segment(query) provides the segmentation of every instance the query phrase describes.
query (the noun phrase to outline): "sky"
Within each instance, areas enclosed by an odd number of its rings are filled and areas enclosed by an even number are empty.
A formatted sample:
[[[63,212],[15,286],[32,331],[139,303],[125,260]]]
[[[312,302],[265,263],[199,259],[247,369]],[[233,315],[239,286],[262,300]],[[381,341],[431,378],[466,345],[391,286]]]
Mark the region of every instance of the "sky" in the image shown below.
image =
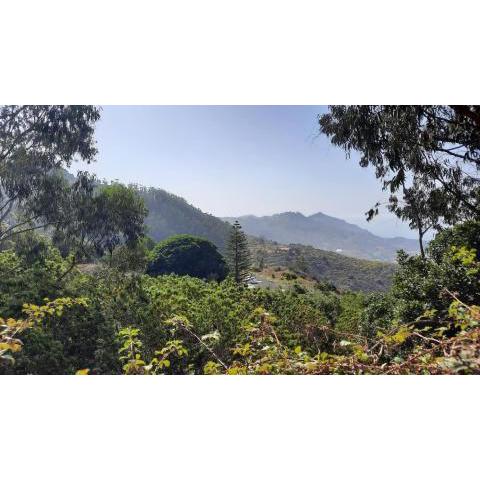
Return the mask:
[[[344,151],[331,145],[328,138],[318,133],[317,115],[328,110],[323,106],[104,106],[96,130],[96,137],[99,151],[96,162],[90,165],[76,164],[70,171],[88,170],[97,174],[99,178],[162,188],[181,197],[202,210],[217,216],[266,215],[288,211],[297,211],[307,215],[320,212],[347,220],[382,236],[407,236],[415,239],[415,233],[390,214],[384,212],[371,222],[366,222],[364,213],[385,196],[372,170],[359,167],[356,154],[347,160]]]

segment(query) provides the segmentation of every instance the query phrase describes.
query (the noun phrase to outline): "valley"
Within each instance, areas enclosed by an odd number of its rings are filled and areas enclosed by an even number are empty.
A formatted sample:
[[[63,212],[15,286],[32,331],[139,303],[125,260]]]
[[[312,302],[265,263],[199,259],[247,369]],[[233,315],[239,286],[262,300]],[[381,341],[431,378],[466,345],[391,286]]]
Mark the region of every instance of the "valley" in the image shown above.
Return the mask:
[[[370,259],[355,258],[353,255],[341,254],[311,246],[297,242],[278,242],[266,239],[263,230],[256,234],[249,231],[251,217],[240,217],[240,223],[249,236],[249,243],[254,264],[257,268],[261,266],[286,269],[305,275],[316,281],[331,282],[335,287],[343,290],[364,291],[383,291],[389,288],[395,268],[394,264]],[[180,197],[158,188],[147,188],[139,186],[133,186],[145,203],[148,213],[145,221],[148,235],[157,242],[177,234],[189,234],[205,238],[215,244],[221,252],[225,251],[227,240],[232,226],[225,220],[203,212]],[[354,232],[358,230],[372,237],[376,236],[352,225]],[[328,226],[324,226],[325,236],[329,234]],[[345,223],[337,218],[332,224]],[[391,253],[389,258],[393,258],[393,247],[389,246]],[[330,236],[339,235],[334,229]],[[272,237],[276,229],[272,228]]]

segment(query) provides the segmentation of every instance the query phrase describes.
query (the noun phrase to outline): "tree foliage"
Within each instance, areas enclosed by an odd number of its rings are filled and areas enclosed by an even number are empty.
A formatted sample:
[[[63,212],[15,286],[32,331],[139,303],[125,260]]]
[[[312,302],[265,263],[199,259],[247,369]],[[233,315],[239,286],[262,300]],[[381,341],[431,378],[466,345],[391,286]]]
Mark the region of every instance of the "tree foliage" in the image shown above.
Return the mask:
[[[65,221],[66,209],[63,200],[74,192],[85,190],[88,179],[87,175],[81,175],[75,183],[74,188],[70,190],[59,172],[60,168],[68,166],[75,160],[92,161],[96,153],[94,138],[94,126],[99,117],[99,109],[92,106],[19,106],[14,105],[0,107],[0,241],[4,241],[28,229],[54,226]]]
[[[176,235],[160,243],[153,249],[152,256],[153,257],[147,269],[147,273],[151,275],[162,275],[167,274],[188,275],[194,277],[207,279],[222,280],[226,277],[228,271],[224,260],[214,244],[207,240],[190,235]]]
[[[134,248],[144,233],[144,218],[148,215],[143,201],[135,191],[121,184],[115,183],[110,185],[101,185],[83,193],[77,192],[71,196],[70,214],[61,227],[55,230],[53,238],[56,244],[62,246],[63,250],[74,251],[79,258],[88,258],[94,255],[102,255],[107,251],[111,256],[115,248],[122,244]]]
[[[244,283],[250,273],[251,265],[251,256],[247,239],[238,221],[235,221],[232,227],[227,247],[227,260],[232,275],[236,283]]]
[[[480,214],[479,170],[480,166],[480,108],[476,106],[382,106],[330,106],[330,111],[319,117],[320,131],[328,136],[334,145],[342,146],[348,155],[353,151],[360,152],[360,166],[372,166],[384,189],[390,192],[388,208],[401,218],[408,221],[419,233],[420,242],[427,230],[433,227],[439,229],[443,224],[451,225],[467,219],[477,219]],[[378,212],[379,203],[369,211],[369,219]]]

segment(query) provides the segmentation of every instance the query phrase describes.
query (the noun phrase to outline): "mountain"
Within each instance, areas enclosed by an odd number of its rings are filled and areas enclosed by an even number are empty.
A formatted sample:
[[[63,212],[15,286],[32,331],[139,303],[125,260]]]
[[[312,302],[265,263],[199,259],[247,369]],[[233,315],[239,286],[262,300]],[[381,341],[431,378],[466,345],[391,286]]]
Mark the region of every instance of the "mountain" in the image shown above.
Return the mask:
[[[226,243],[230,233],[231,226],[226,222],[212,215],[203,212],[199,209],[191,205],[183,198],[169,193],[164,190],[156,188],[149,188],[138,186],[132,186],[143,199],[149,212],[145,222],[148,228],[147,232],[156,242],[176,234],[189,234],[199,236],[208,239],[218,247],[220,251],[224,252],[226,247]]]
[[[301,244],[350,256],[364,259],[385,261],[390,262],[395,260],[397,250],[402,249],[410,253],[416,253],[418,249],[418,244],[416,240],[399,237],[391,238],[385,238],[377,236],[366,230],[340,219],[320,213],[308,216],[295,212],[287,212],[274,215],[259,217],[250,215],[238,217],[227,217],[222,219],[231,223],[238,219],[247,234],[287,244]]]
[[[366,291],[379,291],[386,290],[390,284],[395,267],[391,264],[358,259],[302,245],[283,245],[252,236],[248,238],[255,263],[262,257],[265,266],[288,268],[298,272],[304,272],[315,280],[332,282],[337,288]],[[224,253],[231,226],[230,224],[191,205],[184,199],[160,189],[133,186],[144,200],[149,211],[146,221],[149,236],[158,241],[175,234],[186,233],[203,237],[213,242]]]
[[[257,266],[261,257],[266,267],[274,267],[287,268],[296,272],[303,272],[314,280],[331,282],[338,288],[365,291],[383,291],[389,286],[395,267],[391,264],[358,259],[303,245],[286,245],[249,235],[249,242],[254,262]],[[225,254],[226,245],[232,226],[226,221],[204,212],[188,203],[185,199],[158,188],[151,188],[135,185],[130,185],[144,200],[149,212],[145,221],[148,235],[157,242],[176,234],[187,233],[205,238],[213,242]],[[68,173],[67,178],[72,182],[74,177]]]
[[[145,221],[147,228],[147,235],[157,242],[177,234],[189,234],[199,236],[207,239],[214,243],[223,253],[231,230],[230,224],[191,205],[183,198],[170,193],[160,188],[146,187],[135,184],[127,185],[136,191],[139,196],[143,199],[148,210],[148,215]],[[63,169],[60,173],[71,183],[75,182],[75,175]],[[99,181],[97,185],[109,185],[108,181]]]

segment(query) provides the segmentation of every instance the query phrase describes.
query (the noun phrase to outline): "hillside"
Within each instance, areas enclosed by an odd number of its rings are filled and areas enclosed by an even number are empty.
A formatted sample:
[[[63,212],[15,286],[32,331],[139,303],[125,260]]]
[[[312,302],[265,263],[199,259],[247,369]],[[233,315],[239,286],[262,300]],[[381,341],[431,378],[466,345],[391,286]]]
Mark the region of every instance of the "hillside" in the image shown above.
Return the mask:
[[[223,252],[230,232],[230,224],[212,215],[203,212],[199,209],[191,205],[183,198],[159,188],[147,187],[130,183],[129,187],[135,190],[144,201],[149,213],[145,221],[148,235],[157,242],[177,234],[189,234],[199,236],[207,239],[214,243]],[[69,182],[73,182],[76,176],[65,170],[61,172]],[[110,183],[106,181],[98,181],[98,185]]]
[[[395,264],[359,259],[298,244],[285,245],[253,237],[249,237],[249,241],[255,266],[262,266],[262,272],[270,272],[271,268],[287,269],[307,276],[317,281],[331,283],[340,290],[346,290],[370,292],[377,291],[386,291],[390,287],[395,268]]]
[[[400,237],[388,238],[379,237],[364,229],[340,219],[320,213],[309,216],[296,212],[287,212],[269,216],[258,217],[250,215],[237,218],[227,217],[222,219],[231,222],[238,219],[247,234],[264,238],[286,244],[290,243],[307,245],[321,249],[335,252],[354,257],[372,260],[386,261],[390,262],[395,260],[397,250],[402,249],[415,254],[418,249],[417,241]]]
[[[207,239],[214,243],[222,251],[224,251],[227,239],[230,232],[230,225],[214,216],[203,212],[199,209],[191,205],[183,198],[169,193],[164,190],[156,188],[149,188],[138,186],[134,186],[139,195],[143,198],[148,209],[149,213],[146,220],[146,224],[148,228],[148,235],[152,237],[155,241],[159,241],[176,234],[189,234],[199,236]]]
[[[394,265],[373,261],[367,261],[299,244],[285,245],[269,242],[252,235],[249,240],[254,260],[258,260],[263,257],[266,266],[288,268],[295,271],[303,272],[314,279],[333,283],[337,288],[361,291],[379,291],[386,290],[390,284],[394,269]],[[231,228],[228,223],[191,205],[184,199],[160,189],[134,186],[138,193],[144,199],[149,212],[146,222],[148,233],[154,240],[159,241],[176,234],[185,233],[200,236],[209,240],[216,244],[221,251],[225,250],[226,242]]]
[[[330,282],[340,289],[359,291],[382,291],[388,289],[394,269],[392,264],[364,260],[292,242],[283,242],[279,243],[252,235],[249,240],[254,261],[257,265],[261,257],[267,268],[283,268],[298,272],[302,272],[314,280]],[[190,234],[205,238],[213,242],[223,254],[230,231],[230,224],[187,203],[185,199],[158,188],[151,188],[135,185],[131,185],[144,200],[149,212],[145,222],[148,235],[157,242],[176,234]],[[252,217],[244,217],[241,222],[248,234],[248,224],[244,219]],[[262,233],[263,238],[268,236]]]

